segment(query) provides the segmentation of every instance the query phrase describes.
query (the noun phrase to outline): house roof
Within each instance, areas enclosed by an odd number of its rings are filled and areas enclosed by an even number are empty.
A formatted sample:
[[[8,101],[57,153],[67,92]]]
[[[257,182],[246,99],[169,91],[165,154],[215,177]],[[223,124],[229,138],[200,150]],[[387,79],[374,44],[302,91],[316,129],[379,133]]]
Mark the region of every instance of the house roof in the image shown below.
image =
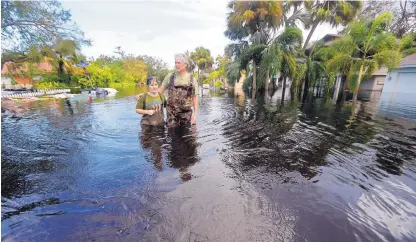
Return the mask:
[[[10,62],[5,62],[2,68],[1,73],[2,74],[17,74],[24,71],[27,71],[27,66],[23,65],[15,68],[13,67],[14,63],[9,61]],[[42,63],[38,63],[36,67],[37,67],[38,70],[47,72],[51,72],[53,69],[52,65],[48,62],[40,62]]]
[[[325,36],[318,40],[308,43],[307,47],[304,49],[308,50],[311,49],[314,44],[320,41],[323,41],[325,46],[329,46],[332,41],[340,37],[341,37],[341,35],[335,34],[326,34]]]
[[[404,58],[403,59],[399,65],[399,68],[412,67],[416,67],[416,53],[411,55],[410,55]]]
[[[341,35],[335,34],[327,34],[320,40],[324,40],[326,42],[331,41],[337,38],[341,37]]]
[[[373,76],[386,76],[388,73],[388,68],[386,67],[381,67],[381,68],[377,70],[377,71],[373,73]]]

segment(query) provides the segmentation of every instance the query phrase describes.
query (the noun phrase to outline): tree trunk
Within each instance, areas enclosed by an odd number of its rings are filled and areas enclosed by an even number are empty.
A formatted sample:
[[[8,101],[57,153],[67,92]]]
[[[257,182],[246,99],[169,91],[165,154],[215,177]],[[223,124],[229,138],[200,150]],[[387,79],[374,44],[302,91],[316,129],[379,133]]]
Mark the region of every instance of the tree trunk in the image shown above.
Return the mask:
[[[357,82],[354,92],[353,97],[353,102],[355,103],[357,101],[358,93],[359,89],[362,76],[363,72],[364,65],[365,64],[361,63],[360,69]]]
[[[302,92],[304,90],[305,86],[305,82],[303,80],[302,85],[300,85],[297,92],[297,96],[298,100],[301,100]]]
[[[252,90],[252,99],[255,99],[257,90],[256,75],[256,64],[254,60],[253,61],[253,75]]]
[[[307,100],[309,88],[309,82],[308,75],[305,75],[304,86],[302,101],[303,102],[305,102]]]
[[[294,85],[293,80],[291,80],[290,85],[290,90],[289,88],[290,92],[290,96],[291,100],[295,100],[294,99],[297,93],[296,85]]]
[[[282,93],[282,98],[283,102],[285,98],[286,84],[286,76],[283,77],[283,81],[282,88],[283,88]]]
[[[310,32],[309,33],[303,47],[303,50],[305,50],[313,34],[319,23],[319,21],[316,21],[315,24],[314,22]]]
[[[341,83],[341,75],[337,75],[336,78],[335,86],[334,88],[333,99],[333,103],[336,103],[338,99],[339,92]]]
[[[278,84],[280,77],[279,78],[275,78],[277,79],[272,82],[273,84],[273,90],[277,90],[278,88]]]
[[[342,97],[341,99],[343,104],[345,102],[346,98],[347,84],[347,79],[345,79],[342,91]]]
[[[58,75],[59,75],[63,74],[64,70],[64,63],[62,59],[62,58],[61,56],[58,62]]]
[[[269,74],[269,68],[266,73],[265,88],[266,93],[268,91],[269,79],[270,79]]]

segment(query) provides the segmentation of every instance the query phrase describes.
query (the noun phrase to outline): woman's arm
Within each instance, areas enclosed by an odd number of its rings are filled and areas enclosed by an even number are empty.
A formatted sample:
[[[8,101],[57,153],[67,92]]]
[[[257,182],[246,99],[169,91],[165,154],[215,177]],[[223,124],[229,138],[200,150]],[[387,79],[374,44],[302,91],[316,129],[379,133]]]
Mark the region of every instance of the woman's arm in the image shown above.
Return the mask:
[[[170,75],[171,77],[172,73],[168,73],[165,77],[157,91],[158,92],[162,94],[163,94],[165,90],[168,85],[170,80]]]
[[[156,110],[148,110],[140,109],[136,109],[136,113],[144,115],[153,115],[155,111]]]
[[[157,92],[163,94],[164,90],[165,92],[165,88],[162,84],[157,90]]]
[[[191,123],[194,124],[196,124],[196,121],[198,109],[198,96],[194,96],[192,97],[193,105],[193,110],[194,108],[193,113],[191,119]]]

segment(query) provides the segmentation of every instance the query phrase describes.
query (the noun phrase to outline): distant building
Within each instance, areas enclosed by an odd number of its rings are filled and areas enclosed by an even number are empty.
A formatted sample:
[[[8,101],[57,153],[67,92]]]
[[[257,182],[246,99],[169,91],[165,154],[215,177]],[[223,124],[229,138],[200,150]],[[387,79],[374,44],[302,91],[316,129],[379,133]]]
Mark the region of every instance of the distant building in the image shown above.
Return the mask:
[[[28,76],[24,74],[28,69],[28,67],[24,65],[20,66],[15,65],[13,62],[4,62],[1,72],[1,82],[2,88],[9,89],[32,88],[34,79],[35,81],[41,76],[36,76],[32,79]],[[39,71],[48,72],[53,72],[53,66],[48,62],[41,62],[36,65],[36,67]],[[12,78],[16,81],[16,84],[13,84]]]

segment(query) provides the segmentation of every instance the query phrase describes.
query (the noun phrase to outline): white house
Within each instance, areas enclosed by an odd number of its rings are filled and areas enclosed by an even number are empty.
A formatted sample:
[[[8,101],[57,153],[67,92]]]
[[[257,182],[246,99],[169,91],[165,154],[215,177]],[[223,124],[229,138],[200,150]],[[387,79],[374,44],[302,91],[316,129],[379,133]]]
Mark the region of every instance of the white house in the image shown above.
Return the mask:
[[[380,112],[386,115],[393,114],[412,119],[416,119],[416,54],[413,54],[404,58],[400,64],[397,69],[387,75],[384,83],[384,87],[381,95],[379,107],[379,112]]]
[[[383,92],[390,93],[411,93],[416,94],[416,54],[414,54],[404,58],[397,69],[386,76]]]

